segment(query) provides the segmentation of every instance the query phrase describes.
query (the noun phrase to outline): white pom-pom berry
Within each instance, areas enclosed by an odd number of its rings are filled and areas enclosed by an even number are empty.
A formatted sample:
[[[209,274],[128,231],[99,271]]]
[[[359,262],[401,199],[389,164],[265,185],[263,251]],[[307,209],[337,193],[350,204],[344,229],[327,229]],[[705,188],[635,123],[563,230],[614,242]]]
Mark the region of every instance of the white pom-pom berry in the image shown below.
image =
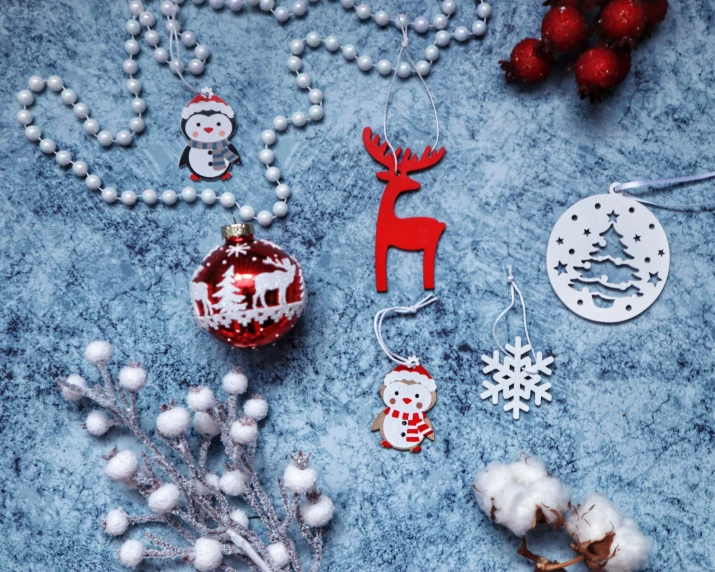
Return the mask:
[[[303,494],[313,489],[317,481],[317,471],[311,467],[301,468],[294,463],[290,463],[286,468],[284,472],[283,479],[285,486],[290,490],[299,494]]]
[[[214,570],[222,563],[223,555],[223,546],[219,541],[211,538],[202,537],[196,540],[194,547],[194,566],[198,571],[203,572]]]
[[[210,388],[201,386],[190,389],[187,398],[187,404],[190,409],[197,412],[204,412],[209,410],[215,403],[215,398],[213,392]]]
[[[129,525],[129,518],[126,512],[120,507],[109,512],[106,516],[103,522],[103,528],[106,534],[113,536],[119,536],[125,533]]]
[[[82,395],[62,385],[61,389],[61,393],[64,399],[68,401],[77,401],[82,398]],[[80,388],[87,388],[87,383],[84,378],[77,374],[70,374],[65,381]]]
[[[246,513],[241,509],[236,508],[230,514],[230,518],[233,523],[241,526],[248,529],[249,523],[249,519]]]
[[[154,513],[161,514],[169,513],[178,506],[181,497],[181,493],[177,486],[171,482],[163,485],[149,495],[147,503],[149,507]]]
[[[301,505],[300,510],[303,520],[307,526],[314,528],[322,527],[329,523],[333,516],[334,512],[334,504],[332,500],[324,494],[321,494],[315,502],[307,501]]]
[[[268,545],[267,548],[268,555],[270,560],[276,568],[282,568],[290,563],[290,556],[284,544],[280,542]]]
[[[247,479],[243,472],[235,470],[237,471],[228,471],[221,476],[219,484],[221,490],[228,496],[240,496],[246,491],[247,485]]]
[[[184,407],[173,407],[163,412],[157,417],[156,426],[159,433],[163,436],[169,438],[175,438],[183,434],[189,427],[191,423],[191,415]]]
[[[230,394],[243,394],[247,389],[248,383],[248,379],[243,373],[236,371],[232,371],[225,375],[222,380],[222,386],[225,391]]]
[[[202,496],[208,496],[212,494],[214,490],[220,490],[220,480],[218,476],[214,473],[207,473],[204,477],[204,481],[210,486],[206,486],[201,482],[195,480],[194,487],[197,493]]]
[[[109,460],[105,469],[106,476],[115,481],[125,481],[133,477],[137,470],[138,466],[138,460],[136,455],[133,451],[125,450],[119,452]]]
[[[112,356],[112,347],[110,343],[105,341],[93,341],[88,344],[85,350],[84,355],[86,360],[95,365],[107,362]]]
[[[257,421],[264,419],[268,413],[268,403],[261,395],[256,395],[245,401],[243,407],[244,414],[248,417],[255,419]]]
[[[221,428],[213,419],[209,413],[201,412],[197,412],[194,416],[194,429],[201,435],[207,437],[213,437],[219,435],[221,432]]]
[[[145,556],[146,550],[144,545],[140,541],[133,539],[129,539],[120,547],[118,558],[121,564],[127,567],[134,568],[141,563]]]
[[[103,411],[95,410],[90,412],[86,419],[85,426],[88,432],[92,435],[98,437],[104,435],[108,430],[110,425],[108,416]]]
[[[230,429],[230,438],[236,443],[243,445],[248,445],[256,440],[258,433],[258,428],[255,420],[247,417],[233,422]]]
[[[143,368],[138,365],[131,364],[122,368],[119,373],[119,383],[121,387],[129,391],[136,392],[140,391],[146,385],[147,373]]]

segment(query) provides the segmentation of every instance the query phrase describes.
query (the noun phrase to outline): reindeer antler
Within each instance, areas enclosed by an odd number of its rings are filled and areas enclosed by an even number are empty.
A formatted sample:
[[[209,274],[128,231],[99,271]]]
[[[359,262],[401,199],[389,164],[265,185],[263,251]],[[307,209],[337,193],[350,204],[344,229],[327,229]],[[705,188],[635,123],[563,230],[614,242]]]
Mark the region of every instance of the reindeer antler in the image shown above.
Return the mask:
[[[264,262],[264,263],[275,267],[281,269],[287,269],[292,265],[289,258],[287,257],[279,260],[278,258],[272,259],[274,258],[267,257]]]
[[[395,170],[395,158],[391,152],[389,151],[387,141],[381,144],[379,134],[375,134],[373,138],[373,132],[370,127],[366,127],[363,131],[363,142],[370,156],[379,163],[389,170]],[[395,155],[399,158],[402,149],[398,148],[395,152]]]
[[[443,147],[437,151],[433,151],[431,147],[427,145],[421,157],[418,158],[418,156],[412,153],[410,149],[406,150],[404,155],[400,161],[399,160],[398,168],[401,173],[407,173],[425,169],[433,166],[439,162],[443,157],[445,153],[445,148]]]
[[[400,160],[400,156],[402,149],[400,147],[394,152],[398,159],[397,170],[404,174],[428,168],[438,163],[443,157],[445,153],[444,146],[437,151],[435,151],[427,145],[421,157],[414,155],[408,147]],[[372,128],[366,127],[363,131],[363,141],[366,148],[371,157],[389,170],[395,171],[395,158],[389,150],[387,142],[380,143],[380,137],[378,133],[373,136]]]

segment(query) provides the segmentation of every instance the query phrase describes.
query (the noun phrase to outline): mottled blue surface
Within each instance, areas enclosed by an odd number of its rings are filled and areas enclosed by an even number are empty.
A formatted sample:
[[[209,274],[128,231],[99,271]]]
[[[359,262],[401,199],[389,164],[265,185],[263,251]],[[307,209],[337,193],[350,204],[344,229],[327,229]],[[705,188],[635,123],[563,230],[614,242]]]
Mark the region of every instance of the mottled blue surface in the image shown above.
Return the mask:
[[[553,294],[544,272],[545,245],[553,223],[570,204],[619,180],[696,173],[715,167],[712,2],[674,2],[666,22],[633,57],[633,73],[600,107],[578,101],[572,75],[558,76],[537,88],[507,87],[496,64],[521,37],[538,33],[540,3],[494,2],[494,17],[485,40],[446,48],[428,80],[437,102],[447,156],[437,168],[418,175],[424,189],[401,200],[399,212],[432,215],[447,223],[436,263],[439,303],[416,317],[388,320],[386,336],[396,350],[418,354],[439,383],[439,402],[430,414],[438,437],[417,456],[382,450],[369,428],[381,405],[377,392],[390,363],[375,342],[370,323],[376,309],[422,297],[420,255],[391,254],[389,295],[375,294],[371,237],[382,186],[359,138],[364,125],[379,127],[388,80],[322,50],[306,55],[306,68],[325,95],[325,121],[285,136],[278,147],[278,162],[294,191],[289,219],[260,234],[280,244],[302,262],[311,300],[301,324],[278,346],[254,352],[231,350],[197,330],[188,305],[188,281],[199,260],[220,240],[219,227],[229,219],[223,208],[107,205],[27,141],[15,121],[15,93],[32,73],[61,75],[105,126],[115,132],[131,118],[121,67],[127,6],[123,1],[3,1],[0,10],[3,109],[0,118],[2,292],[1,327],[0,569],[63,571],[115,570],[115,542],[100,532],[97,520],[118,504],[137,512],[145,510],[136,495],[108,485],[100,455],[130,438],[112,433],[97,442],[79,427],[89,408],[66,403],[56,392],[54,377],[78,371],[94,375],[80,357],[86,342],[100,337],[115,342],[115,366],[138,359],[150,370],[150,384],[142,396],[143,417],[150,427],[158,404],[183,395],[190,384],[217,382],[230,365],[241,364],[272,406],[259,448],[266,475],[279,476],[289,452],[311,450],[325,490],[337,501],[336,517],[326,536],[325,569],[342,571],[531,570],[514,552],[519,540],[493,525],[478,511],[470,487],[474,472],[490,460],[513,460],[522,450],[541,456],[579,499],[594,487],[615,500],[655,543],[648,570],[712,570],[715,566],[713,371],[715,220],[712,213],[656,212],[669,237],[673,260],[669,282],[657,304],[635,321],[614,327],[587,323],[569,312]],[[258,136],[274,115],[308,107],[285,67],[289,40],[313,30],[333,34],[377,58],[394,58],[401,35],[360,21],[331,1],[312,6],[306,18],[283,26],[255,10],[240,15],[187,5],[181,19],[214,51],[204,79],[235,107],[241,125],[233,140],[245,159],[231,182],[211,185],[265,209],[273,203],[273,188],[260,176]],[[33,110],[45,133],[87,161],[107,182],[120,188],[183,188],[187,174],[174,166],[184,140],[178,129],[179,112],[189,98],[188,91],[144,51],[140,61],[148,108],[146,133],[130,148],[99,149],[55,94],[42,95]],[[526,293],[532,337],[538,348],[556,355],[552,401],[515,422],[499,408],[480,400],[480,354],[492,351],[491,322],[508,300],[504,268],[511,262]],[[434,133],[428,102],[418,81],[398,82],[390,115],[394,140],[418,148],[431,143]],[[712,200],[712,183],[657,197],[663,201]],[[392,1],[385,8],[435,15],[436,3]],[[567,541],[535,545],[552,556],[567,556]],[[474,4],[460,1],[457,22],[471,23]],[[515,312],[508,319],[509,336],[521,334]],[[416,56],[427,42],[417,37],[412,48]]]

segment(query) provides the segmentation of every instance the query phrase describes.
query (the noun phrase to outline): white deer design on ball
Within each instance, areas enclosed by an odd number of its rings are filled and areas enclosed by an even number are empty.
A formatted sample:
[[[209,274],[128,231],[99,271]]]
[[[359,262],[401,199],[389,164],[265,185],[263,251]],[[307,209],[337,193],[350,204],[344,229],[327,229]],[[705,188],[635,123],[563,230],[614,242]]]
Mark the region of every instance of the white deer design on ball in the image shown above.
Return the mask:
[[[201,302],[205,315],[211,316],[214,312],[213,305],[209,298],[208,285],[203,282],[192,282],[190,286],[190,295],[191,301],[195,304]]]
[[[259,300],[262,307],[267,307],[265,297],[268,292],[274,290],[278,290],[278,306],[286,305],[286,293],[288,288],[294,280],[297,268],[295,264],[291,263],[290,259],[286,257],[280,260],[267,258],[265,263],[275,267],[279,270],[260,274],[254,280],[255,293],[253,297],[253,309],[257,308]]]

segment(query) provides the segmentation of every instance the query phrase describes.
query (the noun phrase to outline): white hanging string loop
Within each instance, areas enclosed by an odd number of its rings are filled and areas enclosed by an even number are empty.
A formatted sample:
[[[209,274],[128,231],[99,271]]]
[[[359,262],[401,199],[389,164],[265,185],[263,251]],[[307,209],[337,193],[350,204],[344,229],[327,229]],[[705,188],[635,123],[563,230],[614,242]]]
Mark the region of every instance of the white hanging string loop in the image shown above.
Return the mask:
[[[377,312],[374,318],[374,330],[379,344],[382,349],[392,361],[406,366],[412,368],[420,364],[419,360],[416,356],[404,357],[391,351],[385,342],[382,333],[382,327],[385,317],[392,312],[399,314],[414,314],[419,310],[439,300],[435,295],[430,294],[429,296],[411,306],[401,306],[386,308]]]
[[[396,150],[388,137],[387,128],[387,117],[390,99],[399,66],[403,53],[409,61],[412,68],[420,79],[425,89],[431,104],[435,118],[436,130],[436,139],[433,148],[435,151],[439,143],[440,135],[440,124],[435,102],[432,94],[423,76],[419,73],[415,64],[408,50],[409,42],[407,18],[401,18],[398,16],[399,27],[402,32],[403,37],[388,90],[385,103],[383,117],[383,132],[384,138],[392,153],[395,161],[394,172],[397,173],[398,160]]]
[[[170,60],[169,65],[174,67],[174,71],[182,81],[190,90],[196,94],[203,93],[203,88],[201,91],[197,89],[185,79],[183,73],[179,67],[182,63],[181,54],[181,42],[175,26],[172,25],[169,37],[169,46]],[[175,15],[173,14],[167,19],[170,21],[176,21]],[[176,57],[174,54],[174,46],[176,46]]]
[[[631,195],[625,191],[648,186],[667,185],[673,185],[696,182],[707,180],[715,177],[715,171],[697,175],[676,178],[635,181],[624,183],[613,183],[608,190],[612,193],[619,194],[637,201],[642,204],[665,209],[684,209],[711,208],[715,207],[715,202],[684,204],[677,204],[667,205],[653,202]],[[663,191],[668,189],[657,189]]]
[[[531,353],[536,364],[537,359],[530,338],[527,321],[525,302],[521,291],[517,285],[514,279],[511,265],[508,265],[508,272],[507,281],[510,286],[510,292],[511,300],[509,306],[501,312],[494,322],[492,332],[494,341],[504,355],[508,353],[499,342],[496,331],[497,326],[500,321],[515,305],[515,292],[518,296],[521,304],[522,310],[523,325],[527,342],[529,344]],[[528,368],[525,370],[529,373],[537,373],[537,370],[532,371]]]

